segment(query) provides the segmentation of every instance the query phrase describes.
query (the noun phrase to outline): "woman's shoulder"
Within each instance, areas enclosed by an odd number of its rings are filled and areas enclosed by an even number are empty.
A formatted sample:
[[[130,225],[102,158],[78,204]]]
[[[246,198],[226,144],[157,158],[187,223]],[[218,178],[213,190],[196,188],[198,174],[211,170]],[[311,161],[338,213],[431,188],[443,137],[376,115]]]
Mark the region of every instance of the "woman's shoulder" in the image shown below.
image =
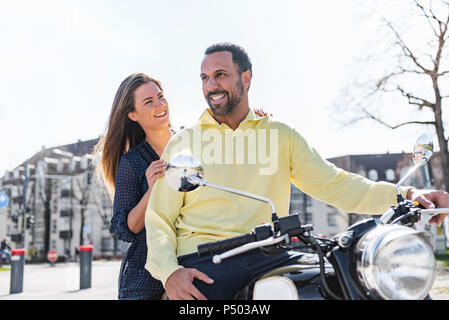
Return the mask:
[[[125,161],[138,173],[144,173],[146,169],[152,161],[157,160],[158,158],[157,154],[145,140],[138,144],[134,147],[130,149],[121,157],[120,162]]]

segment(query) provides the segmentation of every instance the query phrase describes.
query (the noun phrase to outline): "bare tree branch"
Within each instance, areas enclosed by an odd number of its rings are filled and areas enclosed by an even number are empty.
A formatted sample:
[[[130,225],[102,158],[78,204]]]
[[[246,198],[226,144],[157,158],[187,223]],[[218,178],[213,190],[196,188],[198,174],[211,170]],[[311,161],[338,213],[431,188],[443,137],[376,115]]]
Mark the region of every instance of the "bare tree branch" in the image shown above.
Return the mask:
[[[408,103],[411,104],[420,106],[420,110],[421,109],[424,107],[428,107],[432,109],[436,108],[435,107],[435,104],[428,101],[422,98],[417,97],[410,93],[405,91],[405,90],[398,85],[397,88],[398,91],[400,91],[402,95],[408,99]]]
[[[433,31],[435,36],[437,37],[439,36],[436,30],[431,22],[431,19],[433,18],[437,20],[438,22],[438,20],[433,13],[431,9],[430,12],[432,15],[432,17],[430,17],[427,13],[422,5],[416,0],[414,1],[416,5],[416,6],[420,8],[423,13],[423,15],[428,19],[426,19],[429,24],[431,27]]]
[[[391,22],[383,18],[384,21],[389,28],[394,34],[397,40],[396,44],[398,44],[403,51],[405,56],[410,58],[415,64],[417,66],[424,72],[427,74],[431,74],[431,70],[426,69],[425,67],[421,65],[417,59],[417,58],[412,52],[402,39],[402,38],[396,30],[392,25]]]
[[[364,118],[368,118],[374,120],[379,123],[391,129],[396,129],[402,126],[408,125],[411,124],[430,125],[435,125],[435,121],[410,121],[402,123],[395,125],[389,125],[379,118],[375,116],[364,108],[363,107],[363,112],[367,115],[364,117],[358,119],[360,120]]]

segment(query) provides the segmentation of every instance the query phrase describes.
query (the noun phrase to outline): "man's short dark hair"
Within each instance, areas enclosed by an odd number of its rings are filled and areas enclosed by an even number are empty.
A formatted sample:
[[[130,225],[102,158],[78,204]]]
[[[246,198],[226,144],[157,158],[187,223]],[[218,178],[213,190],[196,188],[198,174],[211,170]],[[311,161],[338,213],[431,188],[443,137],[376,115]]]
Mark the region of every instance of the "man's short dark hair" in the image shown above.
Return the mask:
[[[226,42],[222,43],[214,44],[208,47],[205,52],[205,55],[211,54],[216,52],[227,51],[232,52],[232,58],[234,63],[238,66],[240,73],[249,70],[252,72],[252,64],[248,55],[246,51],[241,47],[235,44]]]

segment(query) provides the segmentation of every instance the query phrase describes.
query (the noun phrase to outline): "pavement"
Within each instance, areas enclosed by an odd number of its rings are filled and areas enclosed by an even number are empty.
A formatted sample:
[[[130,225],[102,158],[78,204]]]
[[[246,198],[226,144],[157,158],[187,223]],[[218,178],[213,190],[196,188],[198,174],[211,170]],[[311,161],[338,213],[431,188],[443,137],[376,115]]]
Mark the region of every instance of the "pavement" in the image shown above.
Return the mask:
[[[26,264],[24,269],[23,292],[15,294],[10,294],[10,271],[0,271],[0,300],[117,300],[118,284],[118,277],[121,261],[108,261],[96,260],[92,262],[92,269],[91,288],[79,290],[79,282],[80,268],[78,263],[73,262],[65,263],[58,263],[53,266],[49,264]],[[430,294],[431,298],[435,300],[449,300],[449,270],[438,265],[437,268],[438,273]]]
[[[92,262],[91,288],[80,290],[80,268],[77,262],[57,263],[52,267],[49,263],[39,264],[26,264],[24,268],[23,293],[10,294],[10,271],[0,271],[0,300],[117,300],[118,292],[118,278],[121,261],[108,261],[96,260]]]

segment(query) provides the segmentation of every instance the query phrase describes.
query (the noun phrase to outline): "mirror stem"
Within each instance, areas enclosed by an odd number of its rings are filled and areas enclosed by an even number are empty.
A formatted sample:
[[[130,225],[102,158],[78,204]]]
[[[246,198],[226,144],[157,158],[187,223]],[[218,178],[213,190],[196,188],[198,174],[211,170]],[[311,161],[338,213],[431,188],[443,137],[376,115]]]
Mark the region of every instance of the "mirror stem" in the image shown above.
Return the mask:
[[[396,188],[398,197],[398,201],[400,195],[402,199],[402,196],[399,188],[415,171],[422,166],[427,163],[428,159],[429,158],[424,157],[422,160],[409,170],[405,176],[401,178],[399,182],[396,184]]]

